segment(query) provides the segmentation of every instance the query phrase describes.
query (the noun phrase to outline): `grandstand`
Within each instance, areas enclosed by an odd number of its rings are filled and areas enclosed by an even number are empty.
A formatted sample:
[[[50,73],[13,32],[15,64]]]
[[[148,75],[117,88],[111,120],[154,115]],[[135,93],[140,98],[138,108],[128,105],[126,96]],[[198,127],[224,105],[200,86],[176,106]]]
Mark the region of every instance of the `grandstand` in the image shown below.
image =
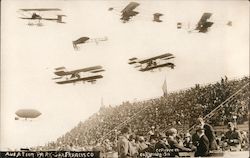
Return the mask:
[[[187,130],[191,130],[196,119],[201,116],[210,124],[220,130],[230,121],[239,124],[239,127],[243,127],[248,121],[249,91],[249,77],[243,77],[239,79],[228,80],[227,78],[223,78],[219,81],[215,83],[204,85],[197,84],[193,87],[175,92],[170,93],[166,96],[161,97],[144,101],[133,102],[133,103],[127,101],[118,106],[113,106],[101,107],[100,110],[85,121],[80,123],[74,128],[59,138],[54,142],[50,143],[43,147],[46,150],[71,145],[87,149],[91,146],[95,146],[107,139],[113,143],[112,149],[115,149],[115,143],[120,129],[125,126],[129,126],[136,135],[146,136],[153,126],[155,127],[155,131],[161,132],[172,127],[176,128],[181,132],[186,132]]]

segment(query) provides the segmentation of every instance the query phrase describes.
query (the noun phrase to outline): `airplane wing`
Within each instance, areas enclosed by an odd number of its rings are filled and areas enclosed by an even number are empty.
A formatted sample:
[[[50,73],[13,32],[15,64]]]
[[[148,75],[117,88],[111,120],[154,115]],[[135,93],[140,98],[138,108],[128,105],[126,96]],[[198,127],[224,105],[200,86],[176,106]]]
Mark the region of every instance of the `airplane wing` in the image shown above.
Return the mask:
[[[62,21],[62,17],[67,15],[57,15],[57,18],[42,18],[40,19],[47,20],[59,20],[61,18]]]
[[[61,9],[55,8],[34,8],[32,9],[20,9],[18,10],[25,11],[61,11]]]
[[[92,66],[94,67],[89,67],[85,68],[72,71],[69,72],[71,73],[84,72],[86,72],[94,70],[102,69],[102,66]]]
[[[203,23],[207,21],[212,15],[212,13],[203,13],[202,17],[201,18],[198,23]]]
[[[54,74],[58,75],[59,76],[63,76],[75,74],[81,72],[85,72],[95,70],[102,69],[102,66],[92,66],[94,67],[89,67],[81,69],[70,71],[65,71],[63,70],[54,72]]]
[[[132,61],[138,59],[135,57],[131,58],[128,60]]]
[[[91,71],[91,73],[96,73],[106,71],[103,69],[98,69]]]
[[[151,70],[158,68],[165,67],[171,67],[169,68],[174,69],[175,65],[176,64],[170,63],[166,63],[159,65],[155,66],[142,69],[138,70],[143,72]]]
[[[133,11],[135,8],[139,6],[139,3],[133,2],[131,2],[121,11],[122,13],[127,12]]]
[[[102,78],[104,77],[101,75],[94,75],[96,76],[91,76],[77,79],[62,81],[55,82],[58,84],[62,84],[73,83],[81,81],[91,81]]]
[[[27,19],[32,20],[36,20],[38,19],[31,18],[19,17],[21,19]]]
[[[53,21],[54,20],[59,20],[56,18],[40,18],[43,20],[49,20]]]
[[[174,57],[173,54],[169,53],[165,53],[167,54],[164,54],[150,58],[143,60],[139,61],[140,64],[143,64],[153,60],[165,58],[170,57],[172,57],[170,56]]]

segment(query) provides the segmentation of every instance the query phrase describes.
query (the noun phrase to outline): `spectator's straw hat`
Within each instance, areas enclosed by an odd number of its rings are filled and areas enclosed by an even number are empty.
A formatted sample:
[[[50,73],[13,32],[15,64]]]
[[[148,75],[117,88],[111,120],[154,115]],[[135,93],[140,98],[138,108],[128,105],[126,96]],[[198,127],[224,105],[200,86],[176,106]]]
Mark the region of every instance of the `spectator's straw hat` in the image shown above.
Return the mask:
[[[173,134],[177,134],[177,130],[174,128],[172,128],[168,130],[167,133],[168,136],[172,136]]]
[[[187,137],[191,137],[191,134],[189,133],[185,133],[184,135],[185,139]]]

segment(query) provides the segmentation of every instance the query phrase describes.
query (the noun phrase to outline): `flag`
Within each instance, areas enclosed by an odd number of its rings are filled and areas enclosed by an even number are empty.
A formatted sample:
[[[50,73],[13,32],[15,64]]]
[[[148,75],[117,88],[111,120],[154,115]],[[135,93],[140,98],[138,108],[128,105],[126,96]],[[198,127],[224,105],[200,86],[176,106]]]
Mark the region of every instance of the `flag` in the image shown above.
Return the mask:
[[[166,95],[167,97],[167,85],[166,80],[165,78],[163,85],[162,84],[162,89],[165,97]]]

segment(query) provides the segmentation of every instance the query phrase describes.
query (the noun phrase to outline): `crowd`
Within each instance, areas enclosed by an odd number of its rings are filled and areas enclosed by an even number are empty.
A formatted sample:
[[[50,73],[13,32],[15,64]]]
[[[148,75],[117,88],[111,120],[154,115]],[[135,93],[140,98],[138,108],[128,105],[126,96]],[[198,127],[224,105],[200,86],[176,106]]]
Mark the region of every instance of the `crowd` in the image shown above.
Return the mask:
[[[242,124],[249,120],[248,119],[249,91],[249,87],[241,88],[245,85],[249,83],[249,77],[245,77],[240,79],[228,80],[226,77],[221,79],[221,81],[213,84],[201,85],[198,84],[188,89],[174,92],[158,98],[144,101],[132,102],[124,102],[118,106],[111,106],[101,107],[99,111],[91,116],[89,119],[84,122],[80,122],[77,126],[54,142],[51,142],[39,149],[40,150],[58,149],[59,150],[67,149],[88,150],[102,150],[103,152],[118,151],[117,143],[123,127],[129,127],[133,133],[130,139],[132,140],[131,144],[138,145],[139,143],[142,148],[147,146],[142,142],[160,141],[166,134],[166,139],[170,139],[169,130],[166,130],[173,128],[177,131],[179,131],[174,138],[180,140],[185,140],[184,136],[187,135],[186,131],[197,122],[197,118],[206,116],[208,114],[215,108],[223,103],[228,98],[237,92],[235,96],[214,113],[212,117],[205,121],[212,126],[218,126],[226,125],[231,122],[235,124]],[[224,144],[219,143],[221,148]],[[242,88],[242,90],[238,92],[237,91]],[[220,135],[220,139],[224,139]]]
[[[236,128],[234,123],[228,121],[228,129],[224,136],[220,139],[216,138],[215,132],[213,128],[210,124],[204,122],[203,118],[198,118],[196,121],[196,127],[192,135],[188,132],[182,135],[174,128],[170,128],[165,132],[156,133],[154,132],[150,134],[148,141],[145,141],[144,137],[140,136],[133,136],[129,127],[125,127],[121,130],[121,134],[118,140],[117,144],[118,158],[136,158],[145,157],[149,158],[154,157],[171,157],[188,156],[201,157],[218,156],[218,154],[223,154],[223,151],[229,150],[230,151],[241,151],[247,149],[246,146],[248,139],[246,139],[246,135],[242,133]]]

